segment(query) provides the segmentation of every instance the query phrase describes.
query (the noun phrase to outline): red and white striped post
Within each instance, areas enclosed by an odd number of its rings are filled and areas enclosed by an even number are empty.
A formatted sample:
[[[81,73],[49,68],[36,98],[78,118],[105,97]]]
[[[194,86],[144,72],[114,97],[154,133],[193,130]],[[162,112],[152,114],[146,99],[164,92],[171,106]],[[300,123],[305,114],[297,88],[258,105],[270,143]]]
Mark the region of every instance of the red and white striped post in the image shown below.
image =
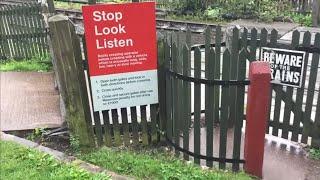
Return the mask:
[[[246,114],[246,125],[244,155],[245,160],[244,169],[249,174],[262,178],[262,174],[264,151],[264,144],[266,128],[267,125],[270,96],[270,79],[271,77],[269,64],[266,62],[257,61],[250,64],[250,70],[249,74],[250,84],[248,92],[248,100]]]

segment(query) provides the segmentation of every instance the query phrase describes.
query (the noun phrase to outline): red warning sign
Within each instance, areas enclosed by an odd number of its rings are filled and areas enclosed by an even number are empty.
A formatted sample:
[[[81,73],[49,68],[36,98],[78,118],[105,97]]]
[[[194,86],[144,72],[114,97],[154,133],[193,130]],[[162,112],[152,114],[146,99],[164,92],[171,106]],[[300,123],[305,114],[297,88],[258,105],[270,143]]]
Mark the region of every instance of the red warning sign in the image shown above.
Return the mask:
[[[86,42],[89,62],[90,74],[92,76],[139,71],[157,69],[157,56],[156,37],[155,6],[155,2],[147,2],[145,3],[134,3],[101,5],[87,6],[83,6],[83,12]]]
[[[155,10],[155,2],[146,2],[144,3],[110,4],[87,6],[83,6],[83,12],[86,42],[88,59],[94,111],[98,111],[135,106],[158,103],[157,61],[156,23]]]

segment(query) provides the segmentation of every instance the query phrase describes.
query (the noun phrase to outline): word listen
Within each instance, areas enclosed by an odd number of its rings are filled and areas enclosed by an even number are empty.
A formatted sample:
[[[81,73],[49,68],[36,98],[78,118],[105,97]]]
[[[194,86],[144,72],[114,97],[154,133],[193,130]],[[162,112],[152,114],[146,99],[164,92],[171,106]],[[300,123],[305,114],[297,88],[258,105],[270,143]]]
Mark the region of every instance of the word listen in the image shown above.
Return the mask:
[[[96,43],[97,49],[105,49],[118,48],[122,48],[130,46],[133,46],[133,40],[129,38],[130,39],[120,39],[113,37],[115,38],[108,38],[108,36],[111,35],[115,36],[116,35],[121,34],[125,34],[127,33],[125,28],[127,27],[122,24],[120,24],[120,22],[123,18],[123,14],[120,12],[108,12],[108,13],[104,11],[94,11],[93,14],[93,20],[96,22],[114,22],[119,23],[110,27],[108,26],[95,25],[94,28],[96,37],[102,36],[106,36],[107,38],[101,39],[96,39]],[[109,23],[105,23],[104,25],[108,24]]]

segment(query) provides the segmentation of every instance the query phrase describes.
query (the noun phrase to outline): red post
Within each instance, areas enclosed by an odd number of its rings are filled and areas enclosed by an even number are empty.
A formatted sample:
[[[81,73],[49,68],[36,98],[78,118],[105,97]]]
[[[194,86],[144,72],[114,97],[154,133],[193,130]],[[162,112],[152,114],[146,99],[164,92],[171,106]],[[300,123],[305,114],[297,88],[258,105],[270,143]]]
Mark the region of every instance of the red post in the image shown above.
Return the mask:
[[[262,178],[262,172],[264,152],[264,144],[266,128],[267,124],[269,103],[270,97],[270,68],[268,63],[264,62],[257,61],[250,64],[250,70],[249,74],[250,84],[248,92],[248,100],[246,116],[246,125],[244,155],[245,160],[244,169],[249,174]]]

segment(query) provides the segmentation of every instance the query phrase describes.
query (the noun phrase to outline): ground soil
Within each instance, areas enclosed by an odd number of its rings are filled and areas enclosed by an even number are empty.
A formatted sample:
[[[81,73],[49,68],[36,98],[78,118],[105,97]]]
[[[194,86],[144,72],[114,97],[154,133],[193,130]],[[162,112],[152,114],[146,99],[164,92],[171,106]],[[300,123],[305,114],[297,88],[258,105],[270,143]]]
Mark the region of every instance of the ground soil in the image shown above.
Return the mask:
[[[40,137],[42,136],[36,137],[32,137],[34,133],[34,130],[27,130],[23,131],[13,131],[5,132],[22,138],[24,138],[30,140],[37,143],[41,145],[52,149],[70,154],[72,153],[72,150],[69,138],[69,135],[60,135],[54,136]]]

